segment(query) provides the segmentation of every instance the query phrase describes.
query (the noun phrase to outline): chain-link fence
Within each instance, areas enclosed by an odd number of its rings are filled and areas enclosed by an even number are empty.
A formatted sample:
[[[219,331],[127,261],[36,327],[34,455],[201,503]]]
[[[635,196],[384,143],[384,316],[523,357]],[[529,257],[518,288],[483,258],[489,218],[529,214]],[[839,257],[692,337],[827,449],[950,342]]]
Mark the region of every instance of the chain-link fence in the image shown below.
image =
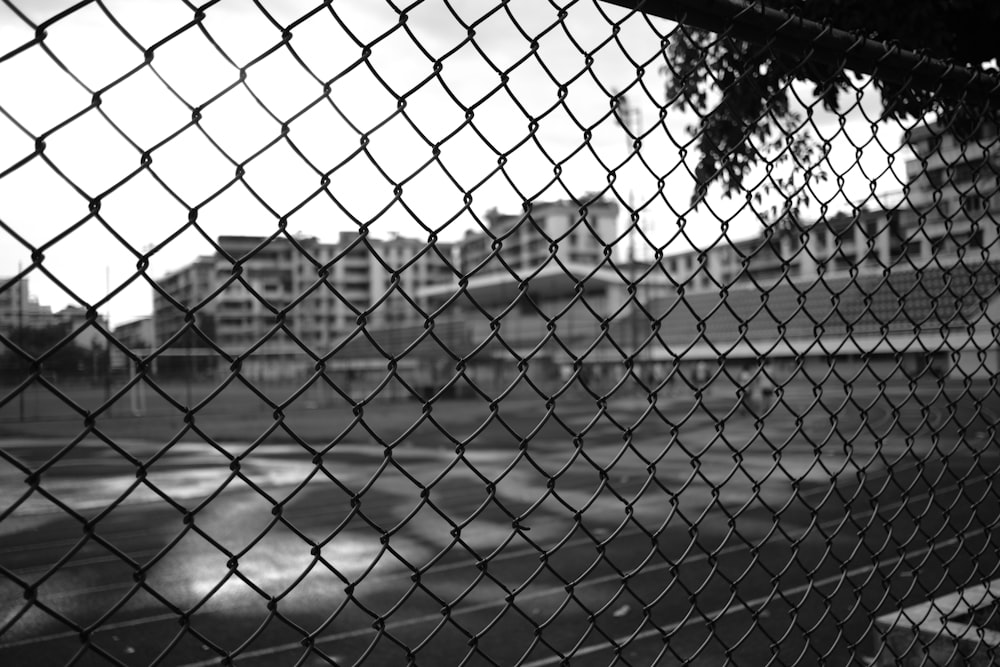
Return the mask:
[[[994,211],[998,178],[994,11],[984,3],[744,3],[733,0],[518,2],[219,1],[1,0],[0,19],[0,510],[0,664],[23,664],[982,665],[998,663],[997,428],[1000,306]]]

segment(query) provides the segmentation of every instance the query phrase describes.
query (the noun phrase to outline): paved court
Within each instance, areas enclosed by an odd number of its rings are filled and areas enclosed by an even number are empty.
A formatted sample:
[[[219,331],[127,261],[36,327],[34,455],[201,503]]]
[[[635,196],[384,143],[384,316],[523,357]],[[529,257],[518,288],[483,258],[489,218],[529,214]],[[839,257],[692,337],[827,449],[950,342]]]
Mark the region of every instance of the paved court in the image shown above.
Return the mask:
[[[984,405],[958,390],[952,398],[929,391],[915,399],[846,403],[833,423],[823,411],[795,414],[812,399],[798,396],[760,422],[732,410],[727,398],[714,396],[692,413],[679,397],[652,414],[642,400],[618,401],[603,411],[584,402],[557,406],[548,420],[529,410],[509,409],[477,431],[458,401],[440,409],[439,425],[469,435],[457,445],[427,421],[386,447],[358,428],[324,451],[284,440],[206,442],[189,431],[166,449],[160,439],[84,437],[60,457],[66,437],[4,435],[5,462],[0,469],[0,568],[0,664],[126,664],[213,665],[229,653],[241,664],[405,664],[411,656],[419,664],[556,664],[572,653],[574,665],[611,665],[618,645],[620,664],[735,664],[795,663],[855,664],[873,655],[877,644],[871,619],[906,602],[995,576],[1000,559],[991,544],[999,504],[992,481],[1000,461],[993,437],[994,397]],[[34,470],[47,465],[33,494],[13,461]]]

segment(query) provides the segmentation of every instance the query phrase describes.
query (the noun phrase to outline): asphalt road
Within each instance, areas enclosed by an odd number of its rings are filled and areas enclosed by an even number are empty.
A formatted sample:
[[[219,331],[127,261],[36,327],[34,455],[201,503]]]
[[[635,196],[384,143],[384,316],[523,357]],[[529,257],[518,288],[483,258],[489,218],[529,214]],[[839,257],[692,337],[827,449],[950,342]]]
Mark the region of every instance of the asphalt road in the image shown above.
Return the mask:
[[[880,392],[871,387],[845,397],[791,391],[761,420],[740,411],[729,396],[660,398],[654,411],[640,398],[610,404],[558,403],[547,413],[511,402],[485,421],[455,401],[411,429],[398,427],[390,413],[372,415],[330,446],[273,440],[210,443],[188,429],[169,439],[3,435],[0,489],[0,665],[213,665],[230,656],[240,665],[405,665],[555,665],[570,656],[574,665],[865,664],[879,647],[873,618],[916,601],[996,577],[1000,558],[995,535],[1000,506],[994,481],[1000,461],[995,435],[997,400],[985,390],[928,387]],[[380,443],[379,426],[393,430],[392,447]],[[24,470],[42,472],[27,484]]]

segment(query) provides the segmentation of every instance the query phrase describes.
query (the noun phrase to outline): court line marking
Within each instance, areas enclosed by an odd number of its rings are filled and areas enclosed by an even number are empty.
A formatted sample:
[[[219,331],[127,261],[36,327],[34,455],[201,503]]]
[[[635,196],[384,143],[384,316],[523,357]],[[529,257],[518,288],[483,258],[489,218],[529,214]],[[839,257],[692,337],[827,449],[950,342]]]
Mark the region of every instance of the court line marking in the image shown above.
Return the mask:
[[[731,605],[659,628],[649,629],[636,634],[623,636],[613,640],[616,644],[625,645],[643,639],[670,634],[689,626],[710,621],[714,622],[724,617],[743,612],[757,611],[767,604],[783,597],[797,595],[818,588],[847,581],[859,575],[870,573],[888,566],[897,564],[910,558],[928,554],[940,548],[954,545],[986,532],[985,526],[968,533],[915,550],[906,552],[891,559],[855,568],[842,573],[777,591],[735,605]],[[567,656],[552,656],[525,663],[519,663],[519,667],[541,667],[560,663],[565,660],[612,649],[610,643],[590,644],[575,651]],[[196,663],[200,665],[213,663]]]
[[[47,596],[53,599],[65,599],[89,594],[131,589],[132,584],[111,584],[82,589],[63,591]],[[65,564],[60,570],[65,570],[107,563],[118,564],[122,560],[111,554],[77,559]],[[827,496],[840,486],[837,483],[804,490],[796,494],[797,499],[806,499],[815,495]],[[524,547],[513,551],[506,552],[492,560],[501,561],[537,554],[537,549]],[[467,567],[467,562],[442,563],[433,572],[446,572]],[[590,538],[581,537],[566,542],[563,547],[585,546],[595,544]],[[865,482],[887,476],[889,468],[878,468],[869,476],[865,476]],[[47,572],[48,568],[38,567],[18,569],[14,572],[24,575]],[[159,553],[159,549],[137,551],[132,558],[150,557]],[[617,535],[626,536],[643,532],[631,525]],[[904,467],[892,469],[893,474],[909,471],[920,467],[919,463]],[[468,494],[453,494],[445,499],[449,501],[468,498]],[[306,514],[304,518],[314,518],[321,515],[320,511]],[[711,510],[707,516],[715,515],[722,510],[717,508]],[[19,550],[8,550],[0,549],[0,553],[15,553]],[[382,579],[398,575],[386,573],[378,578]],[[941,490],[948,490],[959,487],[956,483]],[[130,531],[127,536],[137,535],[140,531]],[[985,476],[972,482],[987,481]],[[120,540],[125,533],[120,533],[114,536]],[[30,548],[19,551],[24,552],[38,549]],[[64,546],[71,546],[77,543],[69,542]],[[154,619],[159,619],[160,615],[147,618]],[[106,535],[101,534],[106,539],[112,539]],[[855,482],[857,478],[847,478]],[[0,646],[8,645],[0,641]]]
[[[924,493],[885,505],[879,506],[878,510],[886,510],[938,496],[945,492],[965,489],[971,480],[965,479],[958,483],[932,489]],[[177,615],[171,613],[142,617],[100,626],[100,632],[155,623],[176,621]],[[54,640],[78,637],[78,632],[66,631],[0,643],[0,649],[17,647]],[[708,558],[709,554],[701,552],[686,558],[674,565],[667,563],[648,565],[638,574],[654,572],[678,565],[697,563]],[[876,509],[867,509],[857,513],[852,513],[816,524],[818,528],[834,527],[842,524],[847,517],[858,518],[875,515]],[[368,627],[316,639],[315,645],[363,635],[372,632]],[[519,600],[530,600],[549,596],[554,592],[563,591],[563,587],[551,587],[517,596]],[[423,622],[438,621],[441,614],[426,615],[393,623],[393,627],[403,627]],[[615,581],[621,579],[616,573],[588,579],[575,587],[587,587]],[[510,560],[537,554],[537,550],[525,548],[517,551],[501,554],[494,561]],[[504,603],[486,602],[461,608],[454,615],[470,613],[499,606]],[[467,562],[448,563],[436,569],[434,573],[469,567]],[[745,550],[746,545],[732,545],[717,552],[714,556],[718,557]],[[564,545],[593,545],[592,540],[580,538]],[[301,648],[300,644],[284,644],[278,653]],[[104,590],[115,590],[123,586],[118,584],[105,587],[95,587],[97,592]],[[807,527],[795,535],[795,540],[808,535],[811,530]],[[972,479],[972,483],[986,482],[990,479],[986,475]],[[182,667],[193,667],[197,665],[215,665],[214,660],[204,663],[193,663]],[[401,575],[383,575],[382,579]],[[254,657],[257,653],[240,655]],[[272,647],[257,651],[268,651]],[[764,546],[780,546],[773,544]]]
[[[790,595],[821,585],[842,581],[847,577],[871,571],[894,562],[952,544],[985,531],[985,527],[940,543],[903,554],[891,560],[861,567],[817,581],[809,582],[781,592]],[[236,659],[258,658],[296,650],[305,650],[301,643],[295,642],[241,653]],[[316,646],[372,634],[372,628],[365,627],[316,638],[312,644]],[[388,631],[423,623],[440,623],[441,613],[428,614],[385,625]],[[452,611],[452,617],[504,606],[505,600],[480,603]],[[564,592],[564,587],[552,587],[517,596],[519,602],[550,596],[556,592]],[[617,575],[606,575],[581,582],[576,588],[622,579]],[[734,545],[713,553],[714,558],[746,550],[746,545]],[[210,667],[218,664],[218,657],[208,660],[183,664],[179,667]],[[534,663],[522,663],[521,667],[541,666],[560,662],[565,658],[553,657]],[[640,575],[676,566],[667,563],[644,567]],[[710,554],[700,553],[680,562],[686,564],[707,559]],[[748,609],[749,603],[745,606],[723,609],[719,615],[727,615]],[[607,648],[607,644],[586,646],[589,654]],[[843,518],[816,524],[821,527],[842,524]],[[759,604],[772,599],[776,593],[749,601]],[[661,630],[650,630],[640,634],[648,637],[663,634]],[[858,514],[850,514],[854,518],[875,514],[876,510],[867,510]],[[700,618],[676,624],[680,629],[688,624],[706,619]],[[884,510],[896,505],[906,505],[906,500],[878,508]],[[798,537],[807,536],[814,529],[805,529]],[[935,495],[932,491],[919,497]],[[578,650],[573,656],[582,654]]]
[[[67,548],[77,545],[78,539],[67,539],[20,545],[13,547],[0,547],[0,555],[16,554],[36,551],[46,548]],[[865,481],[875,480],[887,475],[890,471],[894,474],[905,472],[918,468],[921,464],[913,464],[902,467],[876,467],[869,473],[865,468]],[[135,529],[101,532],[100,536],[105,539],[111,541],[147,536],[149,531]],[[814,487],[798,491],[795,495],[799,498],[807,498],[828,494],[840,484],[818,484]],[[434,503],[444,503],[479,496],[468,492],[454,493],[443,496]],[[313,507],[300,508],[308,510],[297,518],[309,520],[323,514],[324,504]],[[117,557],[101,556],[79,562],[88,565],[104,562],[121,562]],[[712,459],[731,461],[732,457],[721,452],[716,455],[698,457],[703,460]],[[261,486],[266,492],[296,486],[297,484]],[[148,550],[135,553],[137,557],[155,555],[159,550]],[[136,511],[143,509],[136,505],[147,503],[136,503],[125,506],[125,510]],[[35,571],[48,571],[37,568],[24,568],[16,572],[28,574]],[[857,482],[857,469],[843,481]],[[375,509],[392,506],[393,503],[375,503]],[[776,481],[796,481],[786,476]],[[65,512],[52,512],[65,517]],[[562,490],[577,490],[571,486]],[[66,566],[73,567],[76,563],[68,563]],[[581,486],[585,491],[588,487]]]

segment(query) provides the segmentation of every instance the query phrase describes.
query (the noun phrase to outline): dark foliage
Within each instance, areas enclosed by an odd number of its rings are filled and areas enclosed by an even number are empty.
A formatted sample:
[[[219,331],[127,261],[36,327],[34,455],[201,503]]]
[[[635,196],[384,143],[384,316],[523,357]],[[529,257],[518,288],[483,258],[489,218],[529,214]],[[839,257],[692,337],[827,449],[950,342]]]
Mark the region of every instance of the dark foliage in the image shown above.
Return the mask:
[[[0,348],[0,372],[15,377],[30,372],[35,363],[42,372],[69,373],[73,374],[90,372],[95,366],[100,369],[104,368],[103,350],[94,350],[77,345],[72,340],[62,343],[71,332],[68,323],[43,327],[28,327],[16,328],[5,334],[6,340],[22,352],[17,351],[15,347],[7,346]],[[94,355],[101,355],[100,360]]]
[[[694,202],[701,200],[710,185],[718,183],[728,197],[744,189],[743,181],[753,167],[764,166],[767,176],[760,191],[764,194],[778,192],[791,207],[809,199],[808,181],[822,176],[820,166],[824,148],[809,132],[809,112],[804,114],[791,84],[797,81],[812,84],[812,94],[826,109],[843,112],[860,101],[859,87],[875,87],[885,103],[881,120],[921,118],[932,112],[949,124],[968,125],[981,122],[982,113],[969,113],[969,99],[953,99],[878,76],[877,70],[870,80],[852,75],[838,64],[804,59],[802,54],[789,53],[705,31],[682,26],[667,50],[667,99],[697,114],[700,119],[690,127],[700,154],[695,170],[697,185]],[[1000,25],[1000,2],[985,0],[766,0],[765,5],[843,30],[857,33],[932,57],[978,70],[994,69],[1000,44],[995,35]]]

